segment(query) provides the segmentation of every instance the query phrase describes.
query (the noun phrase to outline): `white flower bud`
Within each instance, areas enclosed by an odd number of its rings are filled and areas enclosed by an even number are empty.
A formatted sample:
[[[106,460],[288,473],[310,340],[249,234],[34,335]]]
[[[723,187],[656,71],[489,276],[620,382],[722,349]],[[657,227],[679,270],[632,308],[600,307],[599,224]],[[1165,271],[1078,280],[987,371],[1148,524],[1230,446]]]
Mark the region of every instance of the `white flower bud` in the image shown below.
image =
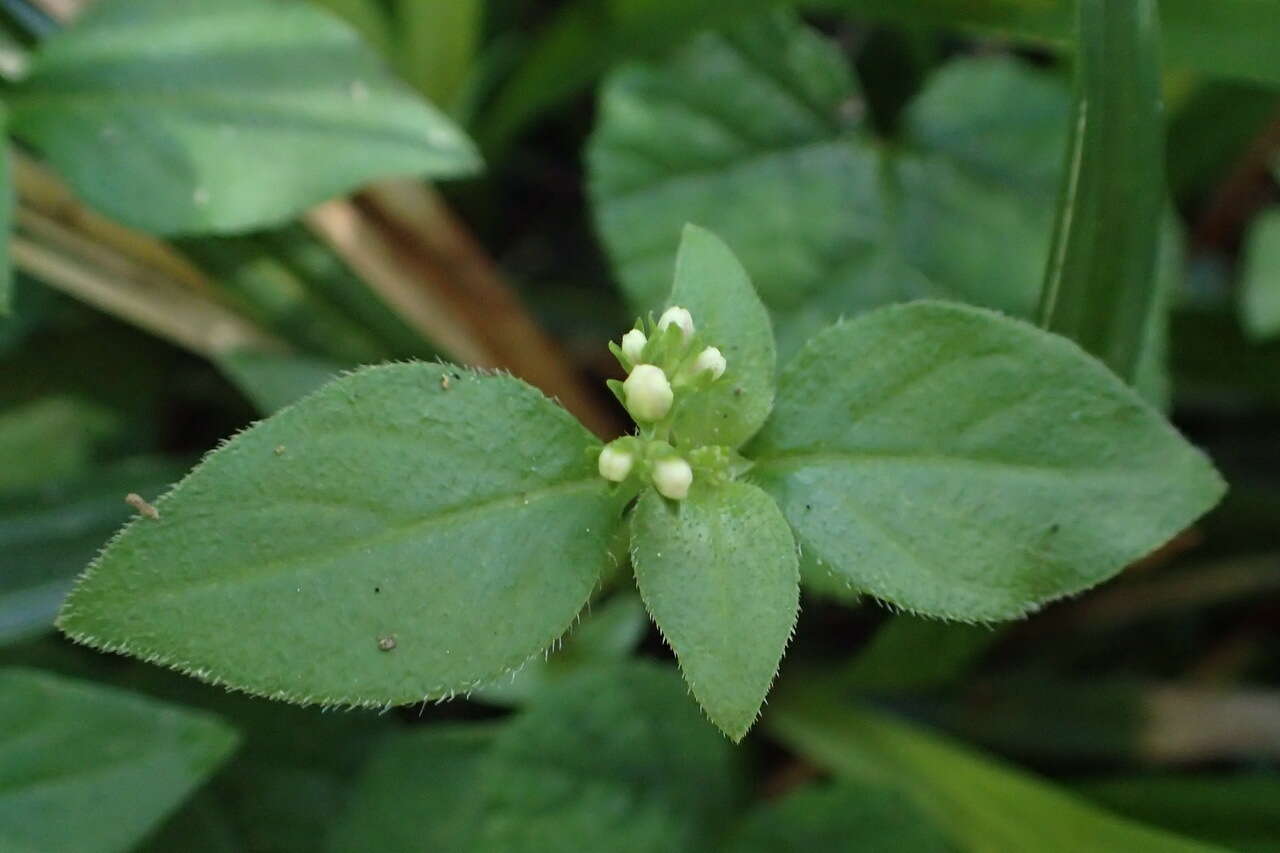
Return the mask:
[[[654,485],[659,493],[665,497],[676,500],[681,500],[687,497],[693,478],[693,471],[688,462],[678,457],[669,457],[658,461],[654,464],[652,473]]]
[[[633,453],[627,450],[610,445],[603,448],[599,456],[598,465],[599,473],[604,479],[614,482],[622,482],[630,474],[635,458]]]
[[[655,365],[642,364],[635,366],[623,384],[626,408],[637,420],[650,421],[659,421],[670,411],[673,401],[673,391],[664,371]]]
[[[686,341],[693,335],[695,329],[693,320],[689,311],[681,307],[673,306],[665,310],[658,321],[658,328],[664,330],[673,323],[680,328]]]
[[[639,362],[647,342],[647,338],[644,332],[639,329],[633,329],[622,336],[621,349],[623,353],[633,364]]]
[[[717,379],[724,374],[727,366],[726,360],[718,348],[712,346],[706,348],[698,355],[693,364],[693,373],[697,375],[705,371],[711,371],[713,379]]]

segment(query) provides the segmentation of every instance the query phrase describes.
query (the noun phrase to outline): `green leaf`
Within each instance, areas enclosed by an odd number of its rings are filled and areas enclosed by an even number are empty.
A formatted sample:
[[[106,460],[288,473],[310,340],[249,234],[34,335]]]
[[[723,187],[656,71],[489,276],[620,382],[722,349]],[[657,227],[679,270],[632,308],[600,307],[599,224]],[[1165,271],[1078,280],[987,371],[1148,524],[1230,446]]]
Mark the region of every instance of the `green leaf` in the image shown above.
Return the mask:
[[[674,431],[682,446],[722,445],[735,448],[746,442],[763,424],[773,404],[776,355],[770,319],[747,275],[731,250],[714,234],[690,224],[684,228],[676,260],[674,282],[668,304],[686,307],[693,315],[698,333],[707,344],[719,347],[728,364],[721,380],[684,402],[675,417]]]
[[[821,333],[782,371],[774,414],[745,453],[757,462],[750,476],[777,499],[805,551],[858,588],[903,609],[935,617],[979,621],[1013,618],[1103,581],[1173,537],[1219,501],[1225,487],[1210,463],[1106,368],[1069,341],[979,308],[924,302],[881,309]]]
[[[632,523],[632,547],[636,581],[650,613],[677,656],[687,684],[712,721],[732,739],[739,742],[757,718],[795,624],[798,610],[799,580],[795,542],[785,519],[771,498],[750,484],[732,482],[719,485],[696,484],[686,501],[669,502],[647,489],[636,506]]]
[[[88,570],[61,613],[59,627],[80,642],[153,660],[210,681],[289,701],[358,705],[404,704],[465,691],[514,669],[556,640],[576,617],[603,571],[620,508],[595,470],[596,441],[571,416],[530,387],[510,377],[472,374],[450,366],[418,363],[369,368],[344,377],[230,440],[157,503],[159,519],[135,519]]]
[[[597,224],[626,294],[639,310],[652,309],[665,294],[666,278],[685,221],[711,228],[734,248],[774,318],[780,353],[791,354],[812,334],[839,317],[897,301],[928,296],[975,302],[1019,314],[1030,314],[1047,253],[1051,221],[1044,186],[1025,186],[1023,159],[1047,155],[1054,113],[1065,130],[1066,95],[1045,76],[1006,59],[964,63],[929,88],[910,112],[913,135],[908,146],[883,147],[861,126],[862,97],[838,48],[792,17],[781,13],[747,21],[721,34],[704,34],[662,66],[625,66],[604,84],[597,127],[588,151],[592,198]],[[977,156],[975,134],[989,133],[993,123],[1012,141],[1015,126],[1027,140]],[[940,105],[952,102],[960,88],[971,92],[967,100],[988,105],[969,126]],[[999,99],[1014,92],[1037,100],[1029,104]]]
[[[1272,208],[1260,215],[1250,227],[1244,252],[1244,271],[1242,280],[1240,309],[1243,327],[1253,340],[1260,341],[1280,335],[1280,208]]]
[[[326,849],[331,853],[361,853],[374,849],[383,853],[413,853],[417,851],[466,851],[472,839],[476,788],[481,762],[491,747],[496,727],[489,724],[433,724],[420,731],[403,730],[386,737],[362,770],[351,799],[330,834]]]
[[[104,541],[131,513],[123,498],[132,491],[152,500],[184,470],[174,461],[152,457],[141,457],[122,461],[69,480],[44,485],[33,491],[0,496],[0,645],[52,629],[54,617],[78,572],[95,556]]]
[[[1041,780],[949,740],[866,709],[836,696],[831,685],[810,677],[805,685],[787,685],[775,695],[768,721],[771,731],[791,748],[842,778],[900,788],[963,849],[977,853],[1032,850],[1048,853],[1072,853],[1083,850],[1120,853],[1140,850],[1146,853],[1207,853],[1217,848],[1194,842],[1109,814]]]
[[[847,782],[840,782],[827,786],[809,785],[751,814],[726,848],[726,853],[794,853],[798,851],[839,851],[855,845],[859,853],[943,853],[956,850],[925,815],[903,794],[893,789]]]
[[[96,405],[71,397],[47,397],[0,412],[0,492],[29,490],[82,472],[88,465],[98,444],[116,428],[116,421],[110,412]]]
[[[1052,251],[1047,267],[1037,320],[1043,327],[1073,339],[1131,384],[1136,380],[1153,316],[1159,309],[1156,267],[1165,189],[1163,109],[1156,0],[1109,4],[1106,0],[1080,0],[1074,122]]]
[[[673,670],[644,661],[580,671],[557,684],[500,731],[476,785],[478,811],[473,819],[476,853],[547,853],[566,849],[644,853],[711,849],[711,841],[727,821],[734,797],[732,754],[726,741],[701,719]]]
[[[11,121],[14,134],[41,151],[87,201],[126,223],[157,233],[237,231],[283,221],[309,206],[376,178],[412,174],[447,177],[475,172],[479,161],[470,143],[450,121],[385,72],[383,65],[347,25],[309,3],[294,0],[265,3],[254,0],[112,0],[94,5],[74,26],[45,40],[34,58],[30,74],[10,97]]]
[[[0,669],[0,848],[65,853],[106,853],[129,849],[190,793],[230,754],[237,740],[234,732],[212,716],[179,709],[121,691],[21,669]]]

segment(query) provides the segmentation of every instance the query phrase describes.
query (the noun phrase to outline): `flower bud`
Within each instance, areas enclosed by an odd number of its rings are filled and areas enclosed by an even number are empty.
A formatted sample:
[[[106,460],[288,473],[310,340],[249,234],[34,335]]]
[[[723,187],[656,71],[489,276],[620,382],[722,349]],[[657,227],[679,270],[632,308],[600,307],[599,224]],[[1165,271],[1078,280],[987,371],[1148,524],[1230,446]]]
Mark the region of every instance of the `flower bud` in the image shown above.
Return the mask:
[[[635,459],[634,454],[628,450],[611,444],[604,447],[600,454],[598,462],[599,473],[604,479],[614,482],[621,482],[627,478],[633,467]]]
[[[724,374],[727,366],[726,360],[718,348],[711,346],[706,348],[698,355],[693,364],[693,373],[697,375],[705,371],[710,371],[713,379],[717,379]]]
[[[633,329],[622,336],[621,349],[623,353],[633,364],[639,362],[647,342],[647,338],[644,332],[639,329]]]
[[[655,365],[641,364],[635,366],[623,384],[626,407],[634,418],[645,421],[659,421],[670,411],[673,401],[673,391],[664,371]]]
[[[679,457],[668,457],[654,463],[652,471],[653,482],[658,492],[665,497],[676,500],[681,500],[687,497],[693,478],[693,471],[688,462]]]
[[[693,335],[695,329],[693,320],[689,311],[681,307],[673,306],[665,310],[658,321],[658,329],[663,330],[673,324],[680,328],[686,341]]]

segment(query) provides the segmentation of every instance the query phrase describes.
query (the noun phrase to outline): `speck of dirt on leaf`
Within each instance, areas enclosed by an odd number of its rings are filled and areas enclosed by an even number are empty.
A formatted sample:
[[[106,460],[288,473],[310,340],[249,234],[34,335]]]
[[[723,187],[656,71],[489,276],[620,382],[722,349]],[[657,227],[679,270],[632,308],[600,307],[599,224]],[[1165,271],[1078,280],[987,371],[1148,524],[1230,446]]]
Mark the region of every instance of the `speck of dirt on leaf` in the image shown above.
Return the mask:
[[[276,456],[280,456],[284,455],[286,449],[284,445],[277,445],[274,449],[274,453]]]
[[[378,649],[385,652],[390,651],[395,649],[397,644],[394,635],[388,635],[379,638],[377,642]]]
[[[440,381],[441,389],[446,391],[450,389],[450,377],[447,375],[442,375]]]
[[[124,499],[126,503],[132,507],[141,515],[152,520],[157,520],[161,517],[159,511],[151,504],[139,495],[135,493],[129,493]]]

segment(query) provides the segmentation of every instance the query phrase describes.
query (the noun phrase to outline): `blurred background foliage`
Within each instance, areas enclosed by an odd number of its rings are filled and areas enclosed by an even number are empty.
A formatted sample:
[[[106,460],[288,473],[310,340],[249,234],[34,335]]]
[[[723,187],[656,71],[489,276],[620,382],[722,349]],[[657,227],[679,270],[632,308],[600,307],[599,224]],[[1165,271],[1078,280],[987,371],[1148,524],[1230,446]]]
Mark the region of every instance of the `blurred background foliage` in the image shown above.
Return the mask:
[[[813,0],[797,4],[652,0],[219,0],[3,0],[0,65],[11,132],[12,272],[0,296],[0,554],[0,848],[17,851],[674,850],[1280,850],[1280,192],[1280,5],[1272,0],[1162,0],[1154,21],[1096,18],[1077,44],[1075,4],[1064,0]],[[554,394],[602,436],[623,428],[602,381],[612,375],[605,341],[663,295],[681,225],[690,219],[719,232],[740,254],[773,314],[783,356],[821,325],[880,304],[925,296],[961,300],[1044,321],[1102,355],[1212,455],[1233,488],[1218,511],[1109,585],[1008,627],[949,625],[896,615],[807,577],[799,631],[759,729],[736,750],[698,716],[633,591],[609,587],[558,651],[464,700],[373,714],[296,708],[233,695],[139,662],[79,650],[52,633],[52,616],[71,581],[129,514],[125,493],[155,497],[216,442],[358,364],[433,356],[510,370]],[[1089,261],[1055,273],[1081,312],[1046,320],[1040,294],[1055,244]],[[1086,162],[1074,227],[1059,210],[1068,150]],[[1082,138],[1072,118],[1082,90],[1105,110],[1102,130]]]

